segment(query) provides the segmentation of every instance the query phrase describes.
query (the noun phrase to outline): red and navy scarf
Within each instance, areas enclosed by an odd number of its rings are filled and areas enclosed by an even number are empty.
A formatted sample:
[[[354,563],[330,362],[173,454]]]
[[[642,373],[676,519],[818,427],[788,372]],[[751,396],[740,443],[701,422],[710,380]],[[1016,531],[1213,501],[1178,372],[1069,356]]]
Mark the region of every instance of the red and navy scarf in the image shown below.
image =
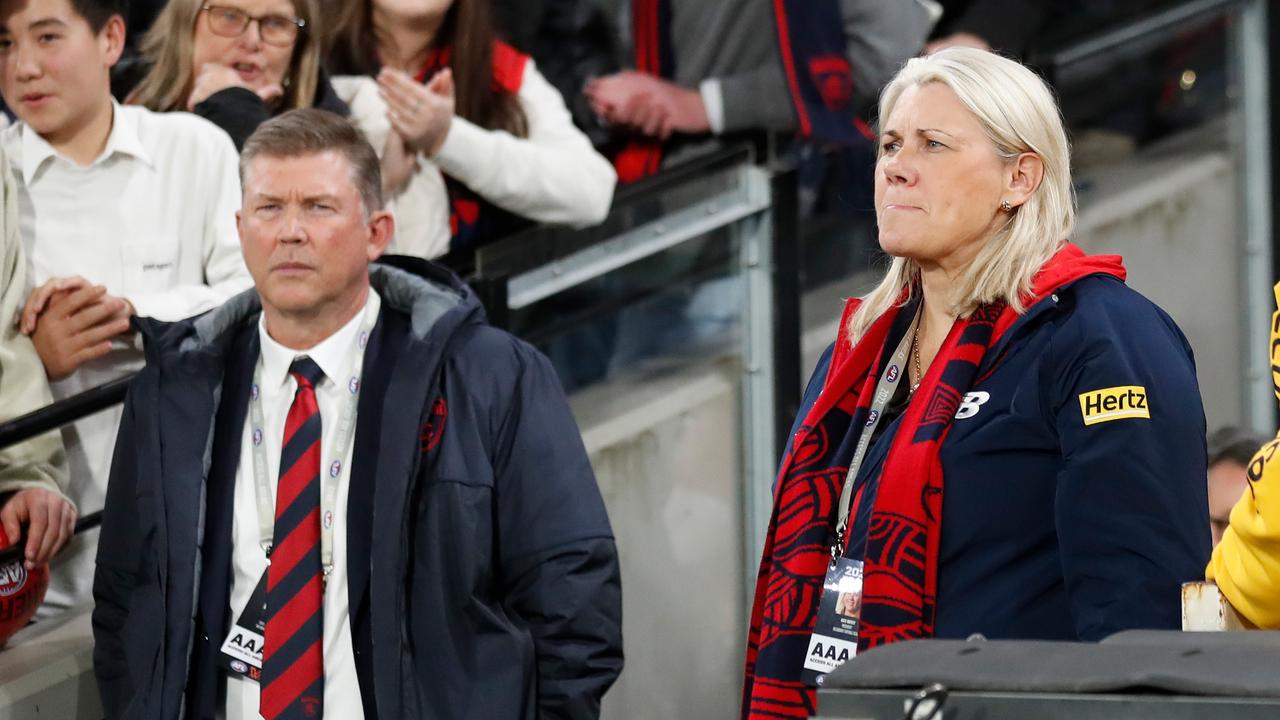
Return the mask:
[[[670,0],[632,0],[631,11],[635,70],[669,80],[674,77],[674,57],[669,29],[672,15]],[[628,141],[614,156],[613,160],[620,183],[630,183],[657,173],[661,166],[663,158],[663,142],[655,138],[637,137]]]
[[[843,20],[837,0],[773,0],[775,21],[784,70],[797,118],[800,137],[847,147],[866,145],[874,139],[874,135],[860,115],[853,101],[854,90],[852,70],[847,54]]]
[[[799,426],[781,466],[757,584],[748,641],[742,717],[756,720],[767,718],[807,718],[816,711],[815,692],[800,681],[802,665],[816,617],[838,502],[852,452],[842,440],[852,427],[863,427],[882,365],[892,353],[890,330],[904,306],[896,306],[875,321],[855,346],[849,342],[847,325],[861,301],[854,299],[847,304],[822,392]],[[957,319],[905,412],[885,460],[872,511],[864,559],[864,595],[859,630],[859,651],[886,643],[933,636],[944,477],[938,454],[960,404],[985,356],[1020,316],[1001,303],[983,306],[968,317]],[[1109,274],[1124,280],[1125,272],[1118,256],[1088,256],[1069,243],[1040,270],[1025,304],[1032,305],[1063,286],[1088,275]]]
[[[483,244],[502,235],[505,212],[487,202],[474,191],[452,178],[445,176],[450,208],[451,250]],[[492,49],[492,87],[495,92],[510,95],[517,95],[522,85],[529,56],[500,41],[494,41]],[[441,69],[451,66],[451,47],[431,50],[414,78],[424,84]]]
[[[837,0],[773,0],[775,21],[782,61],[798,123],[800,137],[849,147],[869,145],[875,136],[857,113],[852,101],[853,87],[852,73],[845,49],[844,26]],[[632,33],[635,70],[669,80],[674,77],[674,57],[669,29],[672,16],[670,0],[632,0]],[[654,174],[660,169],[663,158],[663,142],[656,139],[638,137],[628,142],[613,158],[620,182],[632,182]]]

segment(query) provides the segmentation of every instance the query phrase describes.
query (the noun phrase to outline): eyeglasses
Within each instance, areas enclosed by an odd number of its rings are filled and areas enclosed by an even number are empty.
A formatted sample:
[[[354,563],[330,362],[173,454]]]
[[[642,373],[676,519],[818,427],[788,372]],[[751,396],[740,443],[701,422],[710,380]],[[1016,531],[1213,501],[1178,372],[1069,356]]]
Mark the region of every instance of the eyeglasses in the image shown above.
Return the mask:
[[[237,8],[205,4],[201,11],[208,13],[209,27],[214,34],[225,37],[238,37],[245,32],[252,21],[257,21],[263,42],[273,45],[286,47],[294,43],[306,24],[305,19],[274,14],[255,17]]]

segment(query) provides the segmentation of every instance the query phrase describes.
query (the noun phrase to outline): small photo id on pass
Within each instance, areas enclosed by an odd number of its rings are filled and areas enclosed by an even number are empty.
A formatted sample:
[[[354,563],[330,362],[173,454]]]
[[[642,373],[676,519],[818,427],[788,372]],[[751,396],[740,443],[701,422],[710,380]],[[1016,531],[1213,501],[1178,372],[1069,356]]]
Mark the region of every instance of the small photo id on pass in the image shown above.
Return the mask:
[[[825,675],[837,668],[856,654],[858,638],[858,623],[862,602],[863,580],[863,561],[840,558],[829,567],[825,578],[816,624],[808,645],[802,675],[804,682],[812,686],[820,686]]]

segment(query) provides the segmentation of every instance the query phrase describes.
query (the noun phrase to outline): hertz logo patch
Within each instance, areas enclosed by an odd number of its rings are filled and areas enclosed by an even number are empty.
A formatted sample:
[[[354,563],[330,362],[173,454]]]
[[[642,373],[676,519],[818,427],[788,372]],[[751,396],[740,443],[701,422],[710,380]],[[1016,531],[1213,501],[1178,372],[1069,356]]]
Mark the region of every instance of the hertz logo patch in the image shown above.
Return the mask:
[[[1087,392],[1079,395],[1083,423],[1087,426],[1110,421],[1129,418],[1150,418],[1147,393],[1143,386],[1120,386]]]

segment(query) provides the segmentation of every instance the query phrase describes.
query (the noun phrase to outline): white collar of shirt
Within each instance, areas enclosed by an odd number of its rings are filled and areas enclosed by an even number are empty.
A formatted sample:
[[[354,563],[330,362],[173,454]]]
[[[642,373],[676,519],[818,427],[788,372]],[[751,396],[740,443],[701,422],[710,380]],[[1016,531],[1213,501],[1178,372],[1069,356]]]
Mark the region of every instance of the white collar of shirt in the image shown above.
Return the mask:
[[[312,359],[324,373],[325,378],[320,385],[344,380],[351,372],[356,359],[356,350],[360,328],[366,318],[376,318],[380,308],[380,296],[370,287],[367,300],[362,310],[337,331],[311,348],[304,350],[296,350],[285,347],[270,337],[265,326],[265,320],[261,315],[258,326],[262,363],[262,380],[264,392],[283,387],[288,379],[288,370],[294,359],[304,355]]]
[[[92,167],[119,153],[131,156],[149,165],[153,164],[152,159],[144,147],[138,132],[137,117],[130,113],[121,111],[119,104],[112,99],[112,128],[103,151],[89,166]],[[29,185],[33,184],[40,169],[52,158],[60,158],[69,163],[73,162],[59,153],[48,142],[29,126],[24,124],[21,128],[22,142],[22,169],[24,182]]]

